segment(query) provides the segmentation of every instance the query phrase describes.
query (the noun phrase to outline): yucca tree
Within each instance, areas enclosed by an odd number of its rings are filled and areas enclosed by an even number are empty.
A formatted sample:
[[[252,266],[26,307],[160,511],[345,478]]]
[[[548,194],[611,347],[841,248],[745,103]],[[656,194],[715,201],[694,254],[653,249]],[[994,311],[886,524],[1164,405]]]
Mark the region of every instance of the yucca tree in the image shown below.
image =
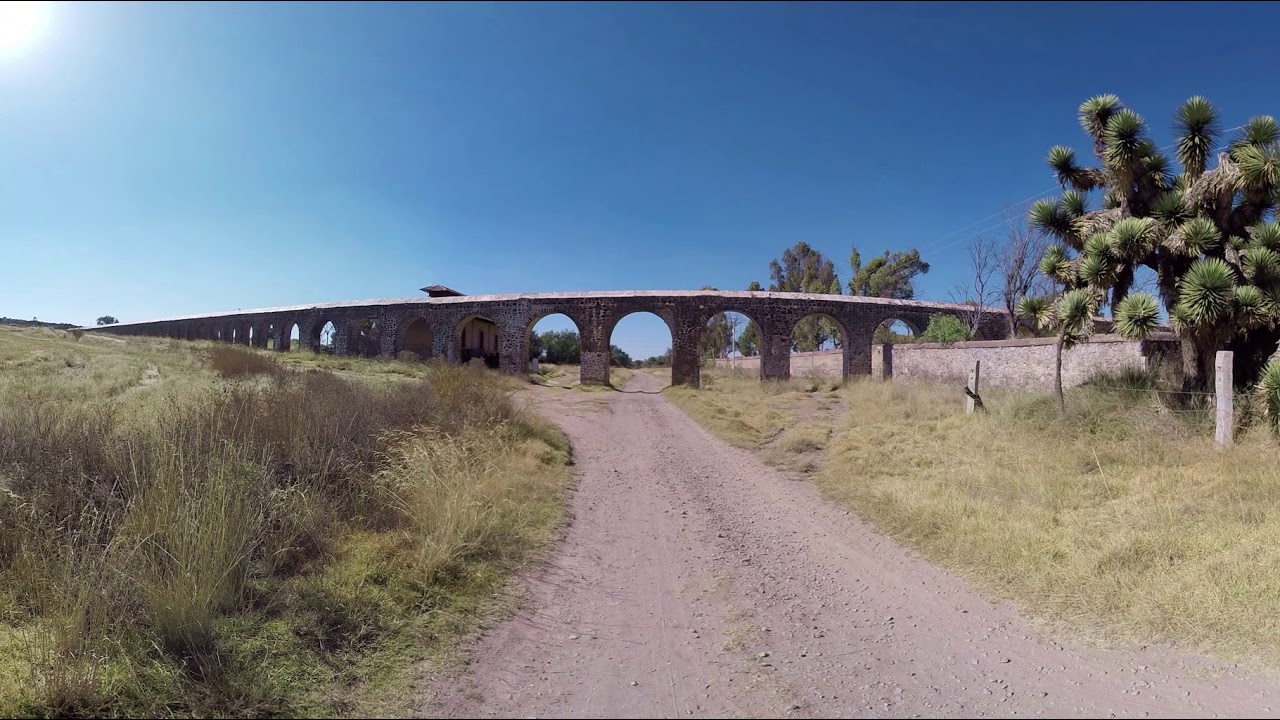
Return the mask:
[[[1280,316],[1280,224],[1264,221],[1275,210],[1280,189],[1280,127],[1271,116],[1254,117],[1216,154],[1216,167],[1208,167],[1223,139],[1219,113],[1205,97],[1191,97],[1177,111],[1173,125],[1179,173],[1148,135],[1145,121],[1112,94],[1087,99],[1079,108],[1080,120],[1101,166],[1089,168],[1078,165],[1073,149],[1062,145],[1051,148],[1046,159],[1064,190],[1061,198],[1036,202],[1030,213],[1031,222],[1057,239],[1043,257],[1042,268],[1069,288],[1088,288],[1110,306],[1116,331],[1130,338],[1144,338],[1159,326],[1161,303],[1183,348],[1183,374],[1187,388],[1206,389],[1212,381],[1214,353],[1226,347],[1237,351],[1237,379],[1250,383],[1276,346]],[[1155,272],[1160,300],[1146,293],[1130,293],[1137,269],[1146,266]],[[1100,207],[1090,209],[1090,196],[1100,198]]]
[[[1102,294],[1094,288],[1076,288],[1067,290],[1053,299],[1043,296],[1025,296],[1018,302],[1017,313],[1043,330],[1056,331],[1057,339],[1055,347],[1055,392],[1060,410],[1064,408],[1064,397],[1062,385],[1062,351],[1088,338],[1093,329],[1093,319],[1102,300]]]

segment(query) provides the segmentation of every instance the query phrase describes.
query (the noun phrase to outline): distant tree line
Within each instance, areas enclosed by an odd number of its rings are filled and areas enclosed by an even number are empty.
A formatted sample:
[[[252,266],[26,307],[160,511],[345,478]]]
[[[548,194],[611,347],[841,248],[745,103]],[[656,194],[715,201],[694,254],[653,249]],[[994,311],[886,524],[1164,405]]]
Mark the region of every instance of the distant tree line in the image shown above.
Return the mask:
[[[579,364],[581,360],[580,336],[576,331],[564,330],[560,331],[547,331],[542,333],[532,332],[530,336],[529,351],[529,358],[553,364]],[[635,362],[625,351],[615,345],[610,345],[611,365],[630,369]]]

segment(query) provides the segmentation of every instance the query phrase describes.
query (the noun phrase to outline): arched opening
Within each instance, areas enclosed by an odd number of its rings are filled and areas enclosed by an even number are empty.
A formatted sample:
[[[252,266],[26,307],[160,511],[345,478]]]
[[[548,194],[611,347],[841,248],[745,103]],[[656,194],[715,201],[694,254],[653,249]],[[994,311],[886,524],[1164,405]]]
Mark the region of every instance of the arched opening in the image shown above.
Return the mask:
[[[790,362],[790,376],[817,376],[830,377],[839,381],[843,379],[846,335],[843,326],[833,317],[823,313],[814,313],[799,320],[792,330]]]
[[[381,330],[380,324],[375,319],[362,319],[352,322],[347,349],[349,354],[367,357],[375,357],[380,353]]]
[[[479,315],[469,315],[461,321],[455,331],[455,345],[456,355],[463,364],[477,359],[489,367],[496,370],[499,366],[500,329],[492,319]]]
[[[406,319],[400,326],[399,340],[396,344],[396,352],[398,357],[401,353],[408,353],[413,357],[420,360],[425,360],[431,356],[432,348],[432,339],[430,326],[424,318],[415,316]]]
[[[318,352],[334,353],[336,350],[336,339],[337,333],[335,324],[331,321],[326,321],[317,326],[312,344]]]
[[[735,311],[715,313],[708,320],[699,342],[699,353],[702,366],[719,371],[746,371],[759,374],[760,332],[758,326],[745,314]]]
[[[611,377],[616,387],[625,391],[654,391],[671,384],[671,370],[673,339],[670,327],[663,318],[649,311],[635,311],[622,316],[608,332],[611,366],[621,367],[624,361],[628,361],[633,375],[645,376],[623,384],[619,379]]]
[[[257,327],[252,325],[248,327],[248,344],[253,347],[257,347],[261,336],[261,334]]]
[[[283,351],[299,351],[305,349],[304,345],[301,341],[299,327],[297,323],[292,321],[286,321],[283,325],[283,330],[281,334],[281,345],[280,349]]]
[[[873,335],[871,353],[871,372],[874,377],[883,378],[888,378],[893,375],[892,358],[889,358],[888,368],[886,370],[886,348],[891,352],[892,345],[909,344],[917,342],[923,329],[913,323],[902,319],[890,318],[882,322],[876,329]]]
[[[253,345],[261,349],[272,349],[273,345],[273,325],[269,322],[263,321],[254,326],[253,331]]]
[[[916,342],[923,330],[912,323],[899,319],[890,318],[882,322],[876,329],[873,336],[873,345],[880,345],[888,343],[897,344],[907,344]]]
[[[703,369],[715,372],[742,372],[757,376],[762,376],[760,352],[762,343],[760,328],[749,315],[734,309],[713,314],[708,320],[699,338],[699,359]]]
[[[570,317],[562,313],[550,313],[537,318],[529,325],[528,356],[530,372],[536,383],[555,386],[568,386],[580,383],[582,374],[580,366],[582,362],[581,334],[577,323]]]

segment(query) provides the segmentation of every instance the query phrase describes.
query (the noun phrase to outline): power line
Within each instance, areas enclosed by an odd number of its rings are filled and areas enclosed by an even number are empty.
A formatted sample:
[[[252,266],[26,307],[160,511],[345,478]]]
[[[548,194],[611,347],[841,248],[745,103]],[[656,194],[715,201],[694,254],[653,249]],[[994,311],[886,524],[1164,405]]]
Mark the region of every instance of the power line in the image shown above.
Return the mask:
[[[926,251],[932,253],[940,252],[968,239],[966,236],[940,246],[938,244],[973,227],[1003,214],[1006,210],[1001,210],[948,234],[938,238],[928,245],[921,246],[919,250],[922,256]],[[1061,186],[1054,186],[1047,190],[1031,196],[1009,207],[1016,207],[1024,205],[1029,202],[1061,191]],[[968,235],[977,235],[997,229],[1014,221],[1017,216],[1010,216],[996,224],[971,233]],[[1242,129],[1245,125],[1241,125],[1222,131],[1223,135]],[[1156,150],[1163,151],[1175,146],[1178,141],[1174,141]]]

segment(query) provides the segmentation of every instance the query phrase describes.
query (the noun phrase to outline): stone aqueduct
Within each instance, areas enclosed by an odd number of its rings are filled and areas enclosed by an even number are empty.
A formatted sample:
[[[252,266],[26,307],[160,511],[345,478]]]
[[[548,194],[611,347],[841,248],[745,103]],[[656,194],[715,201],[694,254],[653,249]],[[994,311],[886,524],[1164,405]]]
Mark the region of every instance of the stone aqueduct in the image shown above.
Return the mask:
[[[813,314],[824,315],[837,322],[843,333],[843,368],[845,376],[870,375],[874,328],[889,320],[903,321],[918,335],[935,312],[960,316],[973,312],[972,306],[837,295],[735,291],[604,291],[392,299],[295,306],[171,318],[86,328],[82,331],[220,341],[267,348],[269,338],[275,350],[288,350],[295,325],[300,343],[319,350],[321,329],[330,321],[335,328],[333,352],[347,355],[357,328],[377,328],[378,355],[393,356],[414,346],[419,355],[457,362],[461,357],[460,329],[472,318],[483,317],[498,325],[500,369],[515,373],[527,372],[530,329],[544,316],[563,313],[576,324],[581,340],[581,382],[593,384],[608,384],[611,333],[621,318],[636,312],[651,312],[664,320],[671,333],[672,383],[698,387],[700,376],[699,341],[710,319],[719,312],[738,312],[756,322],[760,329],[761,379],[788,379],[792,334],[797,322]],[[1010,320],[1004,310],[986,309],[979,334],[982,339],[1006,338]]]

